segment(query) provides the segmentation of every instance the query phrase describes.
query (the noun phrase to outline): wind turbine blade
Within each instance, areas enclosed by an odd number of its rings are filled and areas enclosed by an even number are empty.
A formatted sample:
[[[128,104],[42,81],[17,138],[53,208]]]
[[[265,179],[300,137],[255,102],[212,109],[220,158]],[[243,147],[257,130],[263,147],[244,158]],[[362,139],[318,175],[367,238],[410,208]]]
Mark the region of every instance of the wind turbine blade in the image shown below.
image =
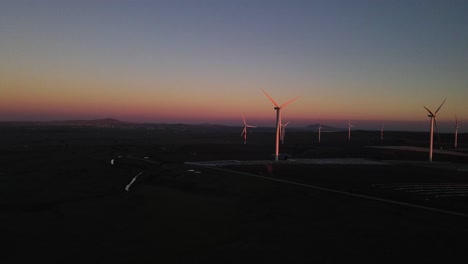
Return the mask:
[[[246,125],[246,127],[251,128],[256,128],[256,126],[248,125]]]
[[[243,133],[246,133],[246,129],[245,126],[241,133],[241,136],[245,134]]]
[[[242,117],[243,121],[245,127],[246,123],[244,116],[242,114]]]
[[[439,107],[435,112],[436,115],[437,113],[445,102],[446,100],[445,98],[444,100]]]
[[[287,123],[282,126],[285,127],[291,122],[287,122]]]
[[[423,106],[432,116],[435,116],[427,107]]]
[[[261,89],[262,91],[269,99],[276,107],[279,107],[277,103],[273,100],[273,98],[269,95],[268,94],[262,87]]]
[[[280,106],[280,108],[282,108],[286,106],[299,98],[299,97],[300,96],[296,97],[288,101]]]

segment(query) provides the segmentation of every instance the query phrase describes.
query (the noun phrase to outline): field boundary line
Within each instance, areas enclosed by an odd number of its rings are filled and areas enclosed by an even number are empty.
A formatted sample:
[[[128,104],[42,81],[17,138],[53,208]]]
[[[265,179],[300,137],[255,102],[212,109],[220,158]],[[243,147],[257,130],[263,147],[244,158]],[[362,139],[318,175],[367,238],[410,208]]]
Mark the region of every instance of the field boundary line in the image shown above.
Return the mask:
[[[411,207],[435,212],[464,217],[468,217],[468,214],[447,210],[441,209],[420,205],[403,202],[370,196],[331,189],[317,186],[290,181],[263,176],[249,173],[236,171],[217,167],[210,166],[196,165],[198,166],[210,169],[223,171],[253,177],[259,178],[267,180],[295,185],[323,191],[335,193],[348,196],[371,200],[403,206]]]

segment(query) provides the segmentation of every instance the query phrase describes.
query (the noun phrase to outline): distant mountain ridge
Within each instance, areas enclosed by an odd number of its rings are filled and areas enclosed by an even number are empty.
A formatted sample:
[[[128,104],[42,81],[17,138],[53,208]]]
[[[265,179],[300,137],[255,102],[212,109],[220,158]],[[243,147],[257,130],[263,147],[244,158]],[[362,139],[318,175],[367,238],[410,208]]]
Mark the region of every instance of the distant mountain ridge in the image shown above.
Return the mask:
[[[105,118],[103,119],[96,119],[84,120],[80,119],[76,120],[44,121],[0,121],[0,126],[11,127],[59,127],[82,128],[112,128],[135,129],[151,129],[163,131],[206,131],[204,132],[222,131],[238,129],[238,127],[227,126],[218,124],[205,123],[199,124],[169,123],[154,123],[132,122],[123,121],[112,118]]]
[[[118,126],[131,125],[135,125],[139,123],[135,123],[117,120],[117,119],[110,118],[106,118],[104,119],[80,120],[71,120],[57,121],[53,121],[45,122],[45,124],[65,125],[78,126],[88,126],[107,127]]]
[[[136,125],[139,123],[126,122],[111,118],[106,118],[104,119],[78,120],[65,120],[43,121],[10,121],[0,122],[0,124],[14,126],[72,126],[78,126],[101,127],[108,127],[129,126]]]
[[[44,128],[53,128],[57,127],[70,128],[111,128],[134,129],[153,129],[171,131],[204,131],[208,132],[219,131],[242,131],[242,123],[225,125],[217,123],[188,123],[146,122],[133,122],[123,121],[113,118],[104,118],[100,119],[86,119],[64,120],[40,121],[0,121],[0,126],[5,128],[8,127],[12,128],[17,127]],[[288,131],[303,131],[318,132],[320,124],[316,123],[311,125],[301,126],[295,126],[287,127]],[[426,132],[426,122],[420,122],[421,126],[411,128],[387,129],[390,131],[403,131]],[[336,127],[322,124],[321,132],[341,132],[348,131],[348,127]],[[259,133],[276,131],[273,123],[269,126],[258,126],[250,131],[254,133]],[[361,126],[352,128],[353,131],[359,130],[380,131],[380,127],[368,127]],[[440,133],[453,133],[451,125],[450,130],[446,129],[444,131],[440,130]],[[467,133],[464,131],[459,131],[459,133]],[[406,123],[412,125],[411,121]]]
[[[242,126],[241,125],[235,126],[231,126],[212,123],[189,124],[181,123],[163,123],[131,122],[123,121],[113,118],[104,118],[102,119],[93,119],[85,120],[87,119],[65,120],[43,121],[6,121],[0,122],[0,125],[15,126],[45,126],[84,127],[118,128],[138,128],[161,129],[189,129],[216,130],[221,129],[223,130],[236,129]],[[297,130],[318,131],[319,124],[315,124],[302,127],[292,127],[291,130]],[[322,125],[321,132],[334,132],[347,130],[348,129],[338,128],[332,126]],[[274,129],[274,127],[258,127],[254,130],[258,132]]]

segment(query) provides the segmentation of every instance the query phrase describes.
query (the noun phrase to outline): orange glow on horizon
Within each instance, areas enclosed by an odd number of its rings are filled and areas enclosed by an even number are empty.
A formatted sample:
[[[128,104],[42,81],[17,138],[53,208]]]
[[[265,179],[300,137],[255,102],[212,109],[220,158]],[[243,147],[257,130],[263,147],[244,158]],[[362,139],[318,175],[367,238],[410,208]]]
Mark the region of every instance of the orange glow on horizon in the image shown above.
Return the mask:
[[[399,102],[402,104],[395,108],[393,100],[371,100],[362,105],[345,97],[330,97],[322,98],[297,94],[277,96],[274,92],[270,98],[267,97],[255,86],[246,93],[235,94],[228,92],[236,87],[227,89],[199,90],[183,83],[160,83],[142,82],[133,89],[127,88],[132,86],[126,82],[112,86],[99,80],[77,80],[71,83],[64,80],[54,82],[45,78],[17,79],[11,77],[3,81],[9,89],[5,90],[0,98],[0,119],[5,121],[19,118],[23,120],[41,118],[54,119],[95,118],[111,117],[128,121],[138,121],[157,122],[161,120],[168,122],[174,121],[207,122],[224,122],[236,123],[244,115],[249,120],[256,120],[265,124],[274,124],[276,116],[271,97],[281,106],[298,95],[297,99],[283,107],[281,111],[283,120],[295,120],[307,123],[315,123],[319,120],[392,120],[409,121],[413,120],[426,121],[426,113],[422,105],[415,104],[409,99]],[[447,118],[445,105],[439,116],[440,120]]]

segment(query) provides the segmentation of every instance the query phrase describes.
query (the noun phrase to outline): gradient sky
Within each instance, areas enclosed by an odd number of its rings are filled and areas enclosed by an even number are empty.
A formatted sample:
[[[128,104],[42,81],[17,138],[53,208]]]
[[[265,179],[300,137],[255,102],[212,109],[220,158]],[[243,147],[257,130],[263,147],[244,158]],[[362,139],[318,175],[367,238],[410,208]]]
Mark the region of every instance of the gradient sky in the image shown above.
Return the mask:
[[[326,123],[345,126],[348,119],[359,128],[379,128],[383,119],[388,129],[411,129],[426,128],[429,119],[423,105],[435,110],[444,98],[448,100],[437,115],[441,124],[452,131],[455,115],[468,127],[468,1],[391,0],[383,1],[293,1],[218,0],[208,1],[146,1],[68,0],[46,1],[0,0],[0,121],[33,120],[91,119],[111,117],[126,121],[241,124],[242,113],[252,125],[274,126],[275,113],[271,103],[259,89],[264,88],[280,105],[295,96],[301,97],[283,110],[283,120],[296,124]]]

